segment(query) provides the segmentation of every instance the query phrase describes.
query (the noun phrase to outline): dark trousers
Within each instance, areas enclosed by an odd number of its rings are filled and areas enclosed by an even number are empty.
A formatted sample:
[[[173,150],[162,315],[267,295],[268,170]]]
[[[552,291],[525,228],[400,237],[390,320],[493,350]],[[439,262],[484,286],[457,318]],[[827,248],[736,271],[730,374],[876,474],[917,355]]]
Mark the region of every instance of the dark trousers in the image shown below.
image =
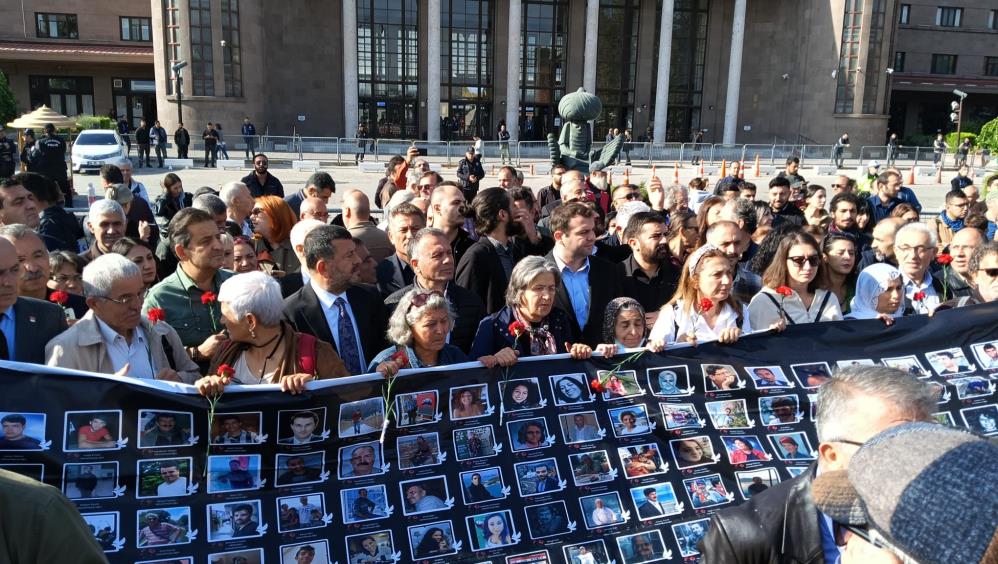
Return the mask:
[[[189,145],[177,145],[178,158],[183,159],[189,158],[188,155],[188,151]]]
[[[158,162],[158,166],[162,169],[164,165],[164,161],[167,157],[166,143],[157,143],[155,147],[155,152]]]
[[[255,158],[256,152],[255,150],[256,146],[256,142],[255,137],[249,136],[251,137],[244,137],[244,141],[246,145],[245,154],[247,159]]]
[[[216,166],[217,150],[217,145],[211,145],[205,144],[205,154],[204,159],[205,163],[205,167],[211,166],[212,167]]]
[[[139,166],[143,166],[150,167],[150,144],[146,143],[138,143],[139,159]]]

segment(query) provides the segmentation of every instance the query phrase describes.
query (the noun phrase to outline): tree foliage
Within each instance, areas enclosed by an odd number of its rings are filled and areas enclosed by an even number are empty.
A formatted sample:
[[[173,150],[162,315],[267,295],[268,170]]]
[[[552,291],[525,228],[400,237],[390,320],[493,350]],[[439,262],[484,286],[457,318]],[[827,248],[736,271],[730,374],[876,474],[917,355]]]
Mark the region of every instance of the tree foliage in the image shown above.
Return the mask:
[[[17,117],[17,111],[15,99],[13,93],[10,88],[8,80],[4,73],[0,70],[0,127],[13,120]]]
[[[982,127],[976,141],[978,147],[990,149],[993,153],[998,151],[998,116]]]

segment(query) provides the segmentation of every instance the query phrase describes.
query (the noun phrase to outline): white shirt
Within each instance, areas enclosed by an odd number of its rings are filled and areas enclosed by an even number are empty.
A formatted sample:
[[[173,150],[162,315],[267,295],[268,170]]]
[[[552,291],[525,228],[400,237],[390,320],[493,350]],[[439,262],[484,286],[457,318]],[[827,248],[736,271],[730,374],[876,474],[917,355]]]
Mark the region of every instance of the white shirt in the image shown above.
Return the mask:
[[[187,478],[181,476],[176,481],[171,484],[166,482],[161,483],[157,488],[157,497],[165,497],[182,496],[187,495]]]
[[[936,308],[940,303],[939,297],[935,289],[932,284],[932,277],[927,271],[924,276],[921,284],[917,284],[902,271],[902,275],[903,287],[906,299],[911,302],[912,306],[916,313],[921,314],[926,314]],[[915,301],[913,296],[921,291],[925,292],[925,298],[920,302]]]
[[[340,345],[340,336],[338,332],[339,314],[339,309],[335,304],[337,299],[342,298],[345,303],[345,308],[353,327],[359,354],[359,358],[361,370],[366,370],[368,364],[363,349],[355,316],[346,293],[336,294],[332,294],[320,287],[314,281],[310,281],[311,286],[323,308],[324,314],[331,333],[339,356],[343,355]]]
[[[599,525],[606,525],[611,524],[617,521],[617,517],[616,513],[607,507],[594,509],[592,513],[592,519],[594,524]]]
[[[125,364],[129,364],[128,376],[136,378],[145,378],[150,379],[155,378],[156,373],[152,361],[147,339],[141,326],[134,327],[131,345],[127,343],[126,339],[110,327],[99,318],[95,317],[108,353],[114,372],[121,370]]]
[[[779,304],[782,303],[784,311],[790,320],[797,324],[824,321],[842,320],[841,307],[836,295],[823,289],[816,289],[810,307],[806,308],[799,294],[795,291],[785,298],[777,293],[772,289],[764,286],[761,291],[754,296],[748,305],[748,315],[751,326],[759,330],[764,330],[779,320]],[[823,310],[818,311],[825,299],[827,294],[828,300]]]
[[[695,328],[691,327],[693,310],[688,316],[683,310],[683,304],[681,300],[671,307],[664,307],[652,329],[649,338],[651,340],[664,340],[668,344],[676,342],[677,333],[685,336],[693,328],[697,341],[701,342],[717,340],[721,331],[730,327],[738,327],[738,315],[730,305],[724,304],[717,316],[714,327],[709,326],[703,315],[698,315]],[[751,326],[747,315],[743,315],[741,327],[742,333],[747,333],[751,331]]]

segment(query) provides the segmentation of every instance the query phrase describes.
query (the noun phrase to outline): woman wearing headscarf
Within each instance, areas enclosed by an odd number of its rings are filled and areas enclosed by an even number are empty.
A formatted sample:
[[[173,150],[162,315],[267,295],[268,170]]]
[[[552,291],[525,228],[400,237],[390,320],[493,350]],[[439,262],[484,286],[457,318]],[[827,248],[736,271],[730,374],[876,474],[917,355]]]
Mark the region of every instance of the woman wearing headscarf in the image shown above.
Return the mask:
[[[886,263],[878,263],[869,266],[859,273],[856,286],[856,293],[851,302],[851,310],[845,319],[870,319],[879,318],[887,325],[893,324],[895,318],[902,317],[904,310],[904,292],[901,272],[895,267]]]
[[[638,348],[646,345],[647,329],[645,311],[638,301],[629,297],[619,297],[610,301],[605,309],[603,323],[603,343],[596,348],[607,357],[615,356],[620,348]],[[662,343],[658,342],[648,347],[654,352],[660,352],[663,348]]]

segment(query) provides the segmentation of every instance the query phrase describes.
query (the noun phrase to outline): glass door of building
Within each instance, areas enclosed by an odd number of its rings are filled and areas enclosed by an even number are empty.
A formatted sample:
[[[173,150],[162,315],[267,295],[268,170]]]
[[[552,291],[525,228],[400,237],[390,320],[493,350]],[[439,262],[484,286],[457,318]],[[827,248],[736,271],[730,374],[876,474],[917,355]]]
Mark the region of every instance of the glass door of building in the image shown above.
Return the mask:
[[[374,138],[418,139],[418,115],[416,101],[380,99],[372,99],[370,100],[362,100],[360,104],[360,120],[368,125],[369,134]]]

